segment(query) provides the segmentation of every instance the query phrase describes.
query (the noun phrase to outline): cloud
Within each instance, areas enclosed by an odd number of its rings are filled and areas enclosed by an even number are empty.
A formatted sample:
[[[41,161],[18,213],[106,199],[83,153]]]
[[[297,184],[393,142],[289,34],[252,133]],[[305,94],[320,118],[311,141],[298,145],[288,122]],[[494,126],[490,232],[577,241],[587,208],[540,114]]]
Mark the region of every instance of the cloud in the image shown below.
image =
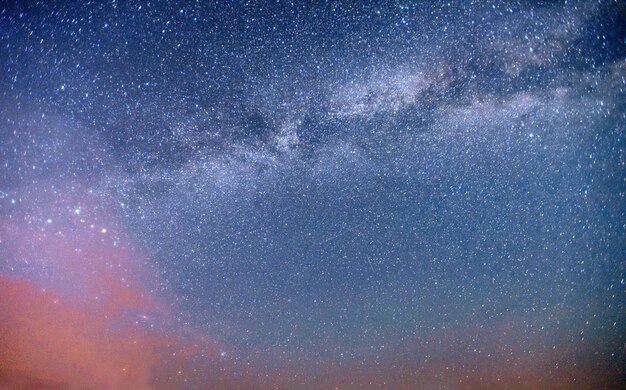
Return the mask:
[[[106,205],[83,189],[74,188],[48,193],[33,190],[23,193],[15,204],[8,199],[1,200],[14,208],[11,217],[2,217],[0,227],[0,253],[3,259],[0,270],[0,384],[9,388],[41,386],[56,388],[123,388],[146,389],[157,387],[157,377],[165,377],[168,383],[182,379],[182,367],[188,367],[189,360],[202,353],[208,356],[219,356],[217,344],[206,335],[181,328],[169,308],[168,299],[155,292],[159,279],[148,266],[148,261],[133,245],[131,240],[115,217],[111,205]]]
[[[39,385],[66,388],[127,388],[146,389],[151,388],[152,369],[160,361],[159,351],[173,341],[156,333],[126,326],[118,327],[114,325],[114,318],[56,294],[38,284],[24,280],[0,276],[0,321],[2,329],[0,340],[1,349],[0,360],[0,383],[9,386],[30,386]]]

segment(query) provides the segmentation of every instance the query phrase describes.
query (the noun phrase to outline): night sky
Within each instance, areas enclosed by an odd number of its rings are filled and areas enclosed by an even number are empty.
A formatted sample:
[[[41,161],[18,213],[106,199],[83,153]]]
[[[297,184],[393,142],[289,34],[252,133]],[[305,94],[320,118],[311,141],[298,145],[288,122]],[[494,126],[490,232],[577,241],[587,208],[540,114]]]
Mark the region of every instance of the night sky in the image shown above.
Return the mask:
[[[626,386],[626,9],[622,1],[471,2],[123,1],[11,1],[0,4],[0,385],[1,389],[617,389]]]

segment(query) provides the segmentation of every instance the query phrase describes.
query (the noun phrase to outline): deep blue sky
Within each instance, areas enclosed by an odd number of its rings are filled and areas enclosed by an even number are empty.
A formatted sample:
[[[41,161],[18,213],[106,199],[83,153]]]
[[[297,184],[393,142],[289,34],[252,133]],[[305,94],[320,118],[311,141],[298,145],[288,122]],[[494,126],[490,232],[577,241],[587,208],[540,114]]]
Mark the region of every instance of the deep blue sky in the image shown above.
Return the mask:
[[[86,215],[87,202],[108,218],[106,226],[83,227],[112,235],[111,248],[129,247],[142,254],[141,267],[122,271],[169,307],[168,314],[148,315],[135,308],[124,311],[121,322],[188,340],[201,349],[175,364],[156,359],[143,382],[103,382],[103,386],[174,388],[530,388],[617,388],[624,385],[626,299],[626,112],[625,7],[618,2],[405,2],[309,2],[78,2],[48,1],[7,3],[0,8],[0,209],[4,226],[0,240],[0,274],[7,279],[26,280],[77,301],[88,299],[68,286],[96,283],[86,273],[104,279],[99,268],[85,261],[76,275],[68,272],[61,254],[43,254],[40,236],[22,234],[16,242],[9,239],[25,223],[34,232],[51,228],[83,234],[60,214]],[[9,364],[0,374],[0,383],[47,383],[39,368]],[[54,379],[66,385],[81,384],[86,370]],[[109,268],[122,267],[104,248],[96,261]]]

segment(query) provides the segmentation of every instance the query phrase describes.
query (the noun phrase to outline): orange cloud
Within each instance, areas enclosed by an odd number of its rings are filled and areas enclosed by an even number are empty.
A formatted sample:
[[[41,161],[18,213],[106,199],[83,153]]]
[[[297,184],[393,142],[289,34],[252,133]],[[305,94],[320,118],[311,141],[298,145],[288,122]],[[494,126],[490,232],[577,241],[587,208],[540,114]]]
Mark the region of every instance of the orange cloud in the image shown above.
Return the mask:
[[[155,387],[155,378],[162,376],[171,384],[177,380],[176,374],[199,349],[198,344],[201,340],[205,350],[213,344],[206,338],[194,335],[191,341],[176,335],[173,329],[175,321],[164,298],[154,294],[148,286],[158,284],[158,278],[145,267],[146,259],[131,244],[131,240],[110,214],[109,209],[90,196],[77,196],[75,191],[32,201],[24,200],[10,214],[0,218],[0,313],[0,387],[47,387],[57,388],[147,389]]]
[[[104,313],[92,312],[87,308],[67,302],[57,295],[27,281],[0,276],[0,384],[27,386],[41,384],[57,386],[64,388],[123,388],[146,389],[151,388],[151,370],[159,358],[157,349],[166,347],[171,341],[156,334],[129,328],[115,329]]]

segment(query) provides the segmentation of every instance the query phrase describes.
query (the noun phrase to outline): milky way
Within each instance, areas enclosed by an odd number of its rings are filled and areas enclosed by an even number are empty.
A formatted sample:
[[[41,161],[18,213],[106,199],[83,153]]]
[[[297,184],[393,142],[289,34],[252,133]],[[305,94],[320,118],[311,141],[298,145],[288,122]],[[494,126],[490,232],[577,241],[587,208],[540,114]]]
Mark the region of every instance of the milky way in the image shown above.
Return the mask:
[[[0,14],[0,388],[189,389],[341,389],[622,388],[626,381],[626,8],[622,2],[383,2],[375,5],[356,2],[110,2],[5,2]]]

